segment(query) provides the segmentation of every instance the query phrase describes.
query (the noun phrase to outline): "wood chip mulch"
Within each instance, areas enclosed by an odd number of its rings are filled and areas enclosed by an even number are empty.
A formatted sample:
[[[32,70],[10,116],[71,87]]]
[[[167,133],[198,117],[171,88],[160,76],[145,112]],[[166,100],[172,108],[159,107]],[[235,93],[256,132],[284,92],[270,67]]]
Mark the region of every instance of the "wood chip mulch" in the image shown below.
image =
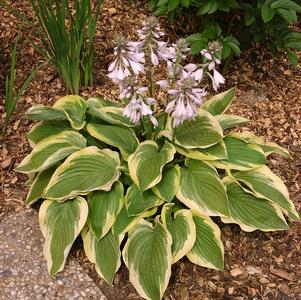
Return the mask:
[[[185,259],[174,265],[170,284],[164,299],[184,300],[189,299],[234,299],[238,300],[249,299],[301,299],[301,223],[291,223],[291,228],[287,231],[268,233],[257,232],[249,233],[242,232],[237,225],[221,225],[223,239],[225,247],[225,271],[219,272],[195,266]],[[237,99],[230,111],[248,118],[252,121],[242,129],[251,131],[288,149],[293,156],[292,160],[274,156],[270,158],[269,165],[285,182],[289,189],[291,197],[300,214],[301,211],[301,91],[301,73],[300,64],[296,69],[291,66],[285,56],[272,57],[267,51],[259,47],[255,47],[243,54],[241,58],[234,61],[227,75],[227,85],[224,89],[237,85]],[[30,150],[25,135],[32,124],[24,118],[24,113],[31,105],[39,103],[50,105],[66,93],[64,87],[52,66],[48,66],[39,72],[18,104],[6,137],[2,141],[0,151],[1,188],[0,195],[0,219],[5,218],[10,212],[24,210],[24,200],[28,189],[25,185],[26,176],[14,172],[14,168]],[[112,59],[112,37],[117,34],[124,34],[132,38],[148,14],[147,1],[125,1],[119,0],[111,1],[105,0],[98,25],[95,50],[95,87],[82,92],[83,96],[103,94],[116,99],[118,91],[106,78],[107,63]],[[5,0],[6,7],[0,7],[0,123],[5,118],[4,101],[4,80],[9,66],[11,49],[21,22],[11,9],[20,10],[29,20],[34,20],[32,11],[27,2],[19,0]],[[110,300],[115,299],[140,299],[128,280],[127,270],[123,266],[116,276],[113,287],[109,287],[101,280],[85,257],[79,240],[73,250],[73,254]],[[24,33],[19,43],[18,50],[16,77],[18,87],[41,58],[32,46],[30,39],[33,37],[30,27],[25,24]],[[176,29],[167,22],[163,21],[171,40],[174,40]]]

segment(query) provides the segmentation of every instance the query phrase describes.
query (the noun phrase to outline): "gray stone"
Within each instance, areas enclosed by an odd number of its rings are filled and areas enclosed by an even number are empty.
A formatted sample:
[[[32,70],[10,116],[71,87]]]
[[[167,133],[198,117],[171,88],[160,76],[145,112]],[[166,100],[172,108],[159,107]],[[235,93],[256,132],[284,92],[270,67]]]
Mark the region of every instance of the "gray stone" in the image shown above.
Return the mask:
[[[0,223],[0,300],[49,299],[49,300],[58,299],[91,299],[106,300],[106,298],[90,277],[85,272],[75,259],[69,255],[67,262],[63,271],[54,278],[50,277],[47,272],[47,265],[42,253],[42,243],[43,239],[38,222],[38,216],[37,211],[30,209],[20,212],[11,214]]]

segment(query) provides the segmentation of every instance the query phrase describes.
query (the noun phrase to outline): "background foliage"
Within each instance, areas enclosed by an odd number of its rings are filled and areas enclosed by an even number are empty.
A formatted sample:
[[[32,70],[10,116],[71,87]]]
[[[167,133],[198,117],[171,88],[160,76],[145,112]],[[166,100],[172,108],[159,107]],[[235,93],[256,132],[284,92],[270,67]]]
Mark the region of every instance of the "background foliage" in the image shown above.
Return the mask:
[[[204,48],[210,40],[219,40],[223,45],[223,59],[234,55],[239,56],[241,49],[248,47],[252,43],[261,43],[265,45],[274,53],[281,49],[285,51],[293,65],[297,65],[298,58],[293,50],[301,50],[301,33],[295,32],[291,25],[297,22],[297,14],[301,12],[301,7],[299,1],[285,0],[259,0],[255,1],[217,0],[149,0],[149,5],[151,9],[155,10],[156,15],[168,15],[171,20],[179,17],[184,16],[192,20],[195,24],[194,29],[197,33],[192,35],[190,39],[193,54],[198,54],[200,50]]]

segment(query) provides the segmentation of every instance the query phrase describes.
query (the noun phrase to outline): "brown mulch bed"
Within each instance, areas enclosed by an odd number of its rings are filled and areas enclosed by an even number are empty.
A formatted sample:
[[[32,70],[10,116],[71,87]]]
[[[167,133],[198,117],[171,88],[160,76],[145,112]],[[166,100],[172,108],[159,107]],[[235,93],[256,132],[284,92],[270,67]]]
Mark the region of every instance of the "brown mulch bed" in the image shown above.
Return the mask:
[[[195,266],[185,259],[173,265],[173,274],[164,299],[301,299],[301,223],[292,223],[290,231],[270,233],[255,232],[251,233],[242,232],[237,225],[221,225],[225,250],[225,271],[219,272]],[[252,121],[243,128],[278,143],[289,150],[293,157],[292,161],[273,155],[269,163],[273,170],[285,181],[298,211],[301,212],[301,175],[301,67],[293,68],[284,56],[271,57],[264,49],[255,48],[244,53],[242,57],[233,63],[227,77],[227,86],[223,89],[237,85],[237,100],[231,108],[232,112],[248,118]],[[38,74],[17,106],[13,119],[9,127],[6,138],[2,140],[0,151],[1,177],[0,206],[0,219],[4,218],[12,211],[24,210],[24,201],[27,190],[25,186],[26,176],[16,173],[12,170],[30,150],[25,135],[31,125],[24,117],[24,112],[33,104],[41,103],[50,105],[57,99],[66,94],[65,90],[53,67],[45,67]],[[107,65],[111,59],[113,35],[121,33],[133,37],[147,14],[146,1],[107,1],[104,4],[98,27],[95,50],[95,88],[83,91],[83,95],[104,94],[115,99],[118,91],[106,78]],[[20,21],[6,8],[0,8],[0,96],[1,104],[0,108],[1,122],[4,118],[3,96],[4,80],[10,61],[10,54]],[[115,279],[113,287],[109,287],[101,280],[87,260],[78,241],[72,252],[88,273],[102,289],[109,299],[140,299],[128,280],[128,276],[125,266],[121,268]],[[21,83],[24,78],[41,58],[32,46],[29,39],[31,35],[29,26],[25,25],[25,31],[18,47],[17,84]],[[34,16],[28,3],[23,1],[6,0],[7,7],[19,9],[30,19]],[[175,29],[165,24],[173,40]]]

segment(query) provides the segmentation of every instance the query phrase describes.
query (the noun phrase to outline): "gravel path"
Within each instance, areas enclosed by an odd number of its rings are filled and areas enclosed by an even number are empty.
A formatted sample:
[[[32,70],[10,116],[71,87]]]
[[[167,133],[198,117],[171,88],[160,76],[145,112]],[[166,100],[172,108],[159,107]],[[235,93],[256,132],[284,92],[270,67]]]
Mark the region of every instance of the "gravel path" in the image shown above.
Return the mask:
[[[45,260],[42,253],[43,238],[39,229],[37,212],[31,209],[26,210],[18,213],[12,213],[0,223],[0,300],[19,300],[30,300],[41,299],[45,300],[60,299],[92,299],[105,300],[107,299],[100,290],[73,257],[69,257],[65,269],[54,278],[49,277]]]

